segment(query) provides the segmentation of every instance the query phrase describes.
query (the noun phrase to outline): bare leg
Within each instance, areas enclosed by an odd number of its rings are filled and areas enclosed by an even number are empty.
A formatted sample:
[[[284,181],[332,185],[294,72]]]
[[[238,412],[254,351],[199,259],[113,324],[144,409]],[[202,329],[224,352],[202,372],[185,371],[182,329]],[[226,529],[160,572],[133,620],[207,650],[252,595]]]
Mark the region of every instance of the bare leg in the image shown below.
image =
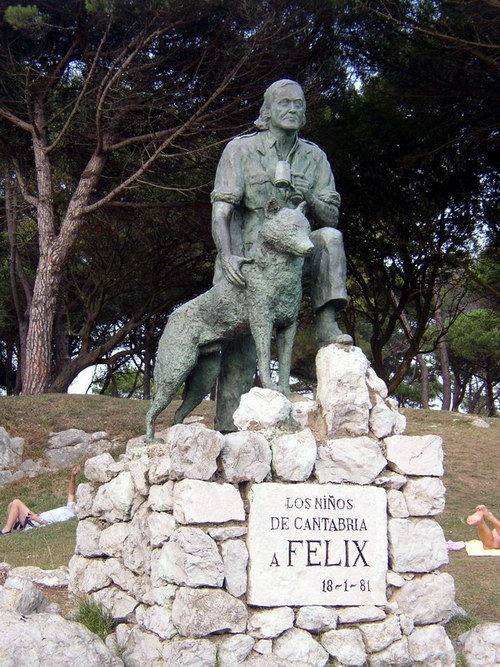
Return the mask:
[[[3,534],[10,532],[17,521],[23,524],[28,516],[36,521],[40,518],[35,514],[19,499],[15,499],[8,505],[6,522],[2,530]]]
[[[484,519],[487,518],[490,520],[489,514],[494,518],[496,523],[500,528],[500,524],[484,505],[478,505],[476,508],[476,512],[467,518],[467,523],[470,525],[475,525],[477,530],[478,536],[482,543],[485,549],[492,549],[496,548],[496,543],[492,531],[486,523]]]

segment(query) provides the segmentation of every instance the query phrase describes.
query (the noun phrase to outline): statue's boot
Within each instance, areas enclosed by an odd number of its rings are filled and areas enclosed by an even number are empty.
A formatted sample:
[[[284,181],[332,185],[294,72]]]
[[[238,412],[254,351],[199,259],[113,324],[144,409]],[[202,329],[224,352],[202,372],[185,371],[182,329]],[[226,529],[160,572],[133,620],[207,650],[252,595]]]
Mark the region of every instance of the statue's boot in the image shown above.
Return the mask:
[[[334,304],[330,302],[320,308],[316,313],[316,341],[319,348],[335,343],[339,344],[352,345],[353,341],[352,337],[348,334],[342,332],[338,325],[336,318],[336,310]]]

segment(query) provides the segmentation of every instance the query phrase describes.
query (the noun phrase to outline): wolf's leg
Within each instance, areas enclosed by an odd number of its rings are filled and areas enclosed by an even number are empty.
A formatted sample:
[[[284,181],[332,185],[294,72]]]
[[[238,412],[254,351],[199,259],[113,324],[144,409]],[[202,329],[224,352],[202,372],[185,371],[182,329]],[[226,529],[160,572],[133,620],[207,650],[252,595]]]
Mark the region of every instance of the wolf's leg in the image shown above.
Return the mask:
[[[156,418],[170,404],[178,390],[196,364],[199,351],[198,345],[199,333],[197,329],[197,323],[192,317],[190,321],[183,312],[174,312],[170,317],[160,341],[155,370],[156,394],[146,417],[146,440],[151,442],[154,438],[154,426]]]
[[[250,328],[256,345],[259,374],[263,387],[270,389],[277,389],[277,385],[272,381],[270,371],[271,343],[271,338],[273,325],[268,318],[261,317],[257,322],[254,318],[250,322]]]
[[[183,402],[177,410],[174,419],[174,424],[182,423],[184,419],[203,399],[210,391],[219,373],[221,362],[220,350],[207,354],[200,354],[196,365],[188,376],[186,380]]]
[[[290,389],[289,385],[291,368],[293,344],[297,327],[297,323],[295,322],[289,326],[281,328],[277,330],[277,340],[279,363],[279,382],[278,386],[280,391],[286,395],[290,395]]]

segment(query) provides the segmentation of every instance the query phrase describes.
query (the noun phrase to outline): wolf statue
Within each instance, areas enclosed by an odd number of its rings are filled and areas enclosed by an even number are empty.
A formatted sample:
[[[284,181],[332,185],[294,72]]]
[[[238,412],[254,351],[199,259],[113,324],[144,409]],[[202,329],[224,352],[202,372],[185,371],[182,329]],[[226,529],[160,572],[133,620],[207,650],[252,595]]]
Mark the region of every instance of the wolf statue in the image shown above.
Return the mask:
[[[174,415],[174,423],[181,423],[209,392],[218,375],[220,364],[220,352],[225,342],[251,333],[255,341],[260,379],[264,388],[276,389],[288,394],[293,344],[302,294],[302,274],[304,258],[313,251],[309,223],[304,214],[305,203],[300,204],[297,209],[281,208],[273,199],[267,206],[265,218],[248,262],[242,268],[246,281],[246,287],[236,286],[223,279],[206,292],[185,304],[171,314],[160,340],[155,368],[156,393],[146,419],[146,441],[154,441],[155,419],[171,402],[182,384],[186,382],[183,402]],[[276,330],[279,364],[279,381],[277,385],[272,381],[270,369],[272,329]]]

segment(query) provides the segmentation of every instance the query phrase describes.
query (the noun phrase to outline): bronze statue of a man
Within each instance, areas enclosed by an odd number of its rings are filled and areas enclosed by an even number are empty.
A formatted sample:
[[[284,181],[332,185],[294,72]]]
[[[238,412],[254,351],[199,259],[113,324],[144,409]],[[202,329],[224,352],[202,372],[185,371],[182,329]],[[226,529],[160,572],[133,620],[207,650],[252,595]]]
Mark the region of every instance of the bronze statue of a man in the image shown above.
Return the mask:
[[[223,278],[245,289],[245,280],[240,266],[251,260],[252,248],[263,220],[266,205],[273,197],[283,206],[294,208],[304,200],[307,204],[307,216],[311,222],[314,250],[307,267],[313,306],[316,316],[316,338],[319,346],[335,343],[352,344],[352,338],[339,329],[335,315],[347,304],[346,279],[346,264],[341,232],[336,229],[340,202],[331,168],[323,151],[314,144],[298,137],[298,132],[305,123],[306,104],[301,86],[292,80],[282,79],[274,83],[266,90],[259,117],[255,124],[259,131],[233,139],[226,147],[218,165],[212,197],[212,232],[218,252],[215,281]],[[250,336],[226,344],[223,350],[217,398],[216,428],[222,432],[234,430],[232,415],[238,406],[241,395],[251,388],[255,367],[255,347]]]

